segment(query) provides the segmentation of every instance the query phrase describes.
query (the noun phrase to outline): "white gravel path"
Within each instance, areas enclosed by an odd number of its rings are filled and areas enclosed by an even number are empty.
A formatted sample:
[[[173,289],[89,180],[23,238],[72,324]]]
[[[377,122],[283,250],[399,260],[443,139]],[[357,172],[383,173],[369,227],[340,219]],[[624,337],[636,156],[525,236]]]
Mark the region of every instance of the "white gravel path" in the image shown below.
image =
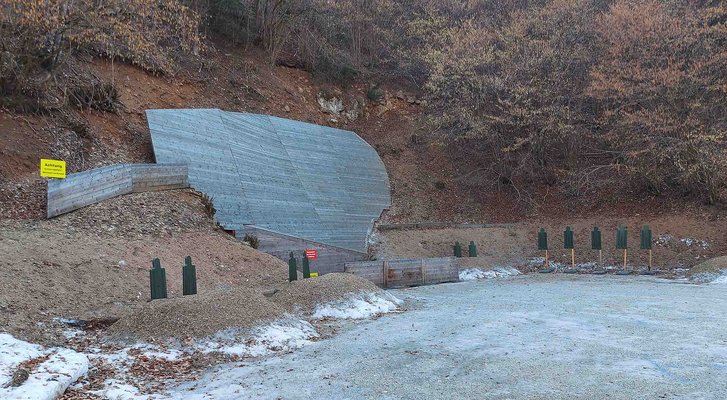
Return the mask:
[[[452,399],[724,399],[727,394],[727,285],[695,285],[644,277],[533,275],[425,287],[391,292],[398,297],[408,299],[411,310],[370,321],[347,323],[335,337],[312,344],[287,355],[266,358],[242,364],[224,365],[203,375],[199,381],[182,384],[171,396],[188,399]]]

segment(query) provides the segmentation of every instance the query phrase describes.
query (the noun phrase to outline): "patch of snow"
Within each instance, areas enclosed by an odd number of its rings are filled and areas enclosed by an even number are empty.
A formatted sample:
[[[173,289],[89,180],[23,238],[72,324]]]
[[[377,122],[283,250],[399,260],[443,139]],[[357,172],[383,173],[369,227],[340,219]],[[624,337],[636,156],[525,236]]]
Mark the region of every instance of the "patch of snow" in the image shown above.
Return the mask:
[[[0,398],[11,400],[15,399],[19,400],[23,399],[35,400],[54,399],[64,392],[69,385],[88,372],[89,361],[86,356],[69,349],[61,348],[44,349],[40,346],[19,340],[7,334],[0,334],[0,377],[2,384],[0,388]],[[35,366],[27,380],[17,387],[4,387],[17,366],[24,361],[43,356],[48,356],[47,360]]]
[[[727,271],[723,271],[721,275],[720,275],[711,282],[713,284],[727,284]]]
[[[163,399],[166,398],[158,395],[142,395],[137,388],[131,385],[115,379],[107,379],[103,385],[103,389],[90,392],[93,394],[109,400],[146,400]]]
[[[710,245],[708,241],[691,238],[683,238],[679,241],[683,243],[688,247],[691,247],[696,245],[701,247],[704,249],[706,249],[710,247]]]
[[[311,343],[311,339],[320,337],[314,327],[308,322],[291,318],[278,321],[253,329],[248,338],[241,338],[238,331],[234,330],[223,331],[214,336],[212,340],[205,341],[197,345],[197,349],[203,352],[220,352],[225,354],[241,356],[260,356],[276,352],[293,350],[302,347],[307,344]]]
[[[497,268],[490,269],[470,268],[459,271],[459,280],[464,281],[499,278],[520,275],[520,271],[511,267],[495,267]]]
[[[545,262],[545,258],[543,257],[533,257],[528,260],[528,264],[532,266],[544,267]],[[570,266],[567,266],[551,259],[549,261],[549,266],[550,268],[554,268],[557,270],[563,269]]]
[[[24,361],[39,357],[44,354],[41,346],[19,340],[8,334],[4,333],[0,333],[0,388],[10,381],[14,370],[17,366]]]
[[[85,335],[85,332],[81,330],[77,330],[73,329],[75,330],[66,330],[63,332],[63,336],[67,339],[72,339],[81,336]]]
[[[363,319],[390,312],[397,310],[402,301],[387,292],[382,293],[373,293],[357,295],[344,300],[317,306],[312,316],[313,319],[318,320],[327,318],[350,319]]]
[[[712,284],[727,284],[727,268],[719,272],[705,272],[697,273],[688,278],[691,283],[703,284],[707,283]]]
[[[663,247],[669,244],[670,243],[674,240],[673,236],[669,234],[661,234],[657,236],[655,240],[655,244]]]

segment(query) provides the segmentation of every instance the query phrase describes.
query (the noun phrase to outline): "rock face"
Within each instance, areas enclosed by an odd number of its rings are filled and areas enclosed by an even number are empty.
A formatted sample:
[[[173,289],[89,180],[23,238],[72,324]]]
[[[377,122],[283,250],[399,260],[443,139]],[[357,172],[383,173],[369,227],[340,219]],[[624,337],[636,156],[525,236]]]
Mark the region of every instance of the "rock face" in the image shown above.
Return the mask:
[[[349,121],[355,121],[363,114],[366,102],[362,97],[350,96],[346,103],[341,97],[335,96],[328,97],[325,93],[321,92],[318,95],[317,101],[323,112],[332,116],[331,121],[334,122],[338,122],[338,117],[344,116]]]
[[[323,93],[319,93],[318,98],[318,103],[324,112],[335,116],[339,116],[344,111],[344,107],[342,99],[336,97],[326,98]]]
[[[357,120],[363,113],[364,110],[365,102],[362,98],[352,97],[350,100],[350,104],[347,108],[344,114],[348,120],[353,121]]]

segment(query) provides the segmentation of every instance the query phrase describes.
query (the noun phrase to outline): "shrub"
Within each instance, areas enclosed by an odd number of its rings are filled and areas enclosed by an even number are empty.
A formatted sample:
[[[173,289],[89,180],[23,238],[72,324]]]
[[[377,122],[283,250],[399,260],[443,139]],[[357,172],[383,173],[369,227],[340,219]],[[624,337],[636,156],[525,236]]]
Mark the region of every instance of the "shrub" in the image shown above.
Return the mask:
[[[367,93],[367,97],[370,101],[374,102],[378,102],[379,101],[383,98],[385,94],[384,90],[379,87],[378,85],[375,85],[368,88]]]
[[[63,98],[69,83],[67,77],[78,75],[78,70],[68,71],[74,64],[70,56],[82,53],[123,60],[156,73],[172,74],[175,70],[176,61],[180,52],[187,58],[200,53],[204,47],[198,31],[199,16],[176,0],[5,0],[0,8],[0,97],[31,98],[41,105],[46,98]],[[98,88],[79,88],[71,100],[86,106],[93,104],[103,109],[113,107],[107,100],[114,90],[103,85]],[[58,73],[59,68],[67,73]],[[99,104],[99,94],[102,98]]]
[[[95,82],[85,85],[77,86],[71,89],[70,96],[72,104],[77,107],[83,109],[93,109],[101,111],[116,112],[120,103],[118,88],[113,84],[109,82]]]
[[[216,208],[214,207],[213,198],[202,192],[201,196],[201,200],[205,210],[205,212],[210,218],[214,218],[214,217],[216,213]]]
[[[248,243],[252,248],[257,249],[259,248],[259,240],[257,236],[250,234],[245,234],[244,239],[243,237],[243,242]]]

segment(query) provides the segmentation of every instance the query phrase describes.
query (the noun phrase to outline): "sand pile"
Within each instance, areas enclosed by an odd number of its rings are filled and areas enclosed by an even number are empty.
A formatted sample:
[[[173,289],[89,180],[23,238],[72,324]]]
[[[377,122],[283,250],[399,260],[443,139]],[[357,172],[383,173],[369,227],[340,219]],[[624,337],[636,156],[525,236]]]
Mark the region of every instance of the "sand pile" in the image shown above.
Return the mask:
[[[710,282],[727,272],[727,256],[723,256],[721,257],[716,257],[701,263],[691,268],[687,273],[687,277],[691,280],[697,282]]]
[[[382,292],[377,286],[369,281],[351,274],[341,273],[332,273],[316,278],[295,281],[281,286],[278,291],[271,297],[272,301],[291,312],[302,312],[309,313],[313,311],[316,305],[337,301],[353,294],[363,293]]]
[[[277,292],[267,299],[261,290],[238,287],[174,299],[154,300],[129,313],[110,327],[109,333],[115,338],[133,340],[152,340],[198,338],[205,338],[225,329],[233,328],[248,329],[283,317],[286,312],[299,312],[310,313],[319,305],[343,299],[353,294],[378,292],[382,291],[368,280],[349,274],[334,273],[315,278],[301,280],[280,285]]]
[[[247,288],[238,287],[229,289],[172,299],[155,300],[130,313],[111,326],[109,333],[118,338],[148,340],[173,338],[182,339],[193,337],[203,338],[229,328],[250,328],[281,317],[285,312],[282,308],[265,298],[261,292]]]

